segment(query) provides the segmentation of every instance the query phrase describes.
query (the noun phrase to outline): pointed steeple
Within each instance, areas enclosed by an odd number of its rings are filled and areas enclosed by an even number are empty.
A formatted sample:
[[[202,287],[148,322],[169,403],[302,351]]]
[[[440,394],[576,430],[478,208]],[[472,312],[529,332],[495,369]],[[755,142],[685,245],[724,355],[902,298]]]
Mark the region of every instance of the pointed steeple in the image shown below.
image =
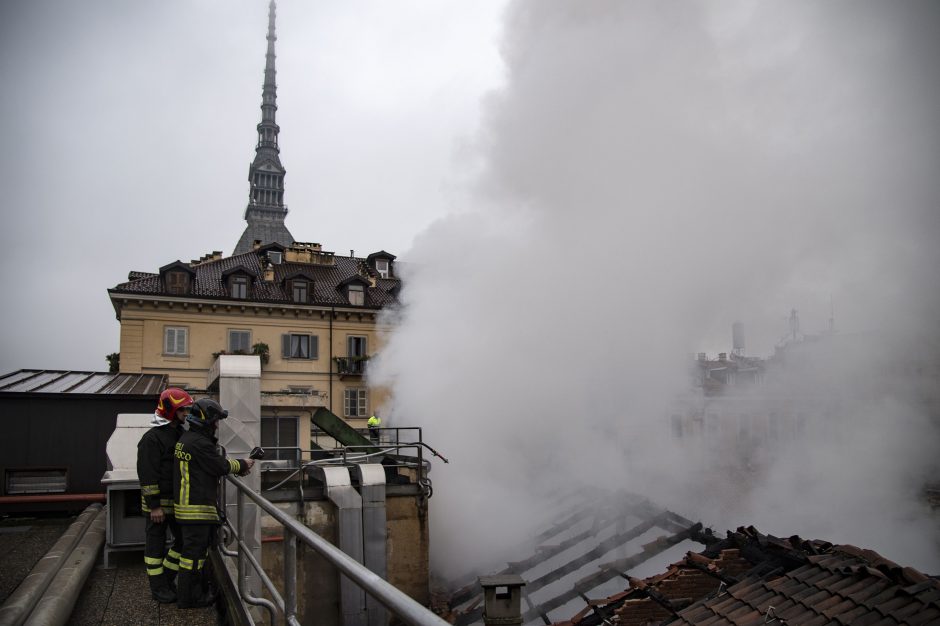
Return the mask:
[[[244,217],[248,224],[233,253],[238,254],[250,251],[254,241],[258,240],[265,244],[274,242],[287,246],[295,241],[284,223],[288,210],[284,202],[284,183],[286,172],[280,161],[278,139],[280,129],[276,122],[276,111],[275,26],[276,8],[275,1],[271,0],[269,7],[267,46],[261,109],[261,121],[257,126],[258,138],[255,157],[249,169],[250,194]]]

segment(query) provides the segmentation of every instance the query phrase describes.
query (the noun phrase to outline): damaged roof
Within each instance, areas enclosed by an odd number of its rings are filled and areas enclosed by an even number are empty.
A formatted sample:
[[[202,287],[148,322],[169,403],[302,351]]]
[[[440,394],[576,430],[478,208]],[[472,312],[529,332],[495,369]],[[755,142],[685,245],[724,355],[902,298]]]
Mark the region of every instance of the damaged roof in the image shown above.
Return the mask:
[[[806,541],[796,536],[784,539],[762,534],[751,526],[727,533],[727,539],[712,542],[701,554],[689,552],[684,559],[670,566],[665,573],[642,580],[630,579],[630,587],[622,593],[589,603],[588,607],[561,624],[587,626],[613,620],[625,625],[669,624],[693,626],[741,626],[757,624],[812,625],[930,624],[940,622],[940,581],[909,567],[903,567],[872,551],[849,545],[834,545],[820,540]]]

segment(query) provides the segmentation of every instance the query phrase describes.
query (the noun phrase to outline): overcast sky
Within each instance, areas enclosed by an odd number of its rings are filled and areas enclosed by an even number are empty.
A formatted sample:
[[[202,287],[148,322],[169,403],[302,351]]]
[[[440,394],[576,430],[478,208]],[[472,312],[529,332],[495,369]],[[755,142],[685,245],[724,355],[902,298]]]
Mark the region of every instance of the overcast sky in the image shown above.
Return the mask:
[[[0,306],[5,338],[0,367],[3,373],[21,368],[106,370],[105,354],[118,350],[119,328],[105,290],[125,280],[129,270],[153,271],[176,259],[188,261],[216,249],[230,255],[244,227],[248,167],[254,155],[263,74],[268,3],[264,0],[138,1],[5,0],[0,6],[0,116],[5,144],[0,172],[4,226],[0,235],[0,280],[7,295]],[[277,67],[281,157],[286,170],[287,225],[296,239],[321,243],[326,250],[363,256],[380,248],[401,256],[429,223],[451,210],[476,166],[469,148],[479,123],[481,96],[501,82],[502,66],[497,47],[503,1],[279,1]]]

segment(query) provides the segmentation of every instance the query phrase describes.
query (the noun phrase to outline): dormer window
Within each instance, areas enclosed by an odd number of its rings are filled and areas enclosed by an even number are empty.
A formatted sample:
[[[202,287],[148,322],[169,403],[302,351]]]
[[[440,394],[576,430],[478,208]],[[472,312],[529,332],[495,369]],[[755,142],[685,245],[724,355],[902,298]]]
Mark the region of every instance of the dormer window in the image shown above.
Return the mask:
[[[354,283],[348,286],[347,295],[350,305],[363,306],[365,303],[365,294],[363,285]]]
[[[268,258],[272,264],[277,265],[282,264],[282,253],[278,251],[268,251]]]
[[[393,255],[383,250],[369,255],[366,260],[368,264],[381,279],[389,279],[393,278],[393,262],[397,258]]]
[[[232,298],[239,299],[247,299],[248,295],[248,285],[249,281],[247,276],[232,276],[230,283],[230,294]]]
[[[376,259],[375,265],[377,273],[379,274],[381,278],[389,278],[390,273],[389,268],[389,261],[386,259]]]
[[[305,280],[291,280],[292,290],[292,301],[296,303],[305,303],[309,302],[309,283]]]
[[[190,294],[195,280],[195,271],[188,265],[178,260],[160,268],[160,278],[164,292],[169,294],[178,295],[183,295]]]
[[[180,271],[171,271],[166,274],[166,288],[168,293],[180,295],[189,293],[190,277],[188,273]]]

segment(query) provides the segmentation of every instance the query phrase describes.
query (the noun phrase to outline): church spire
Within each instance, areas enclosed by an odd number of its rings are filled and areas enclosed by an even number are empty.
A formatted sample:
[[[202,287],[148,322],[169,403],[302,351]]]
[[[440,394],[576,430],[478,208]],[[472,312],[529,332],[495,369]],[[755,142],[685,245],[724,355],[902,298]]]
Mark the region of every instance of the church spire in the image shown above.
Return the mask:
[[[234,254],[240,254],[251,250],[254,241],[260,241],[264,244],[276,242],[286,246],[295,241],[283,223],[288,210],[283,197],[286,171],[280,162],[278,141],[280,129],[276,122],[276,105],[275,32],[276,4],[271,0],[269,7],[267,42],[261,109],[261,121],[257,126],[258,138],[255,150],[255,157],[249,169],[250,194],[244,217],[248,224],[235,249]]]

